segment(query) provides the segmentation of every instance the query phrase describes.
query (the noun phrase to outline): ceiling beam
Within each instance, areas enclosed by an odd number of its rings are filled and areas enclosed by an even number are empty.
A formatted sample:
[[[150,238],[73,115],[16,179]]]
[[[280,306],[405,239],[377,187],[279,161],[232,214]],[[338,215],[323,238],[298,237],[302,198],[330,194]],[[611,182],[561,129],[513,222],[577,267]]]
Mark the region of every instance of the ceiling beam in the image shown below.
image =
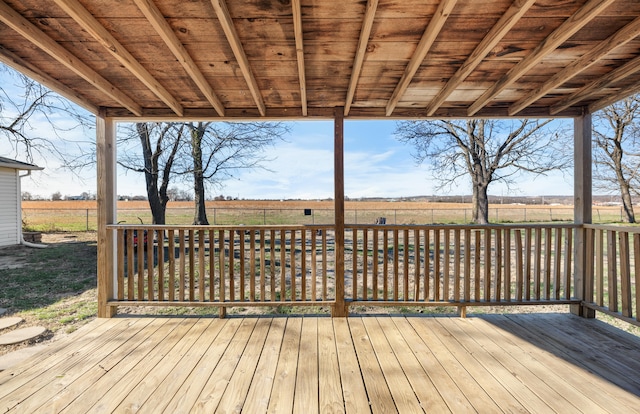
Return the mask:
[[[30,63],[25,61],[17,55],[0,45],[0,62],[12,68],[38,82],[53,91],[87,110],[95,115],[99,113],[99,108],[78,94],[73,90],[34,66]]]
[[[357,47],[349,83],[344,109],[344,116],[348,116],[355,95],[355,91],[358,83],[362,68],[363,63],[367,48],[368,42],[372,28],[374,19],[378,4],[378,0],[368,0],[367,3],[363,22]]]
[[[297,60],[301,99],[301,107],[303,116],[307,116],[307,105],[306,82],[303,34],[302,26],[301,7],[300,0],[292,0],[291,2],[292,8],[296,49]]]
[[[588,107],[588,112],[593,113],[603,109],[615,103],[632,95],[636,94],[640,92],[640,84],[634,84],[627,87],[620,89],[618,93],[611,95],[592,103]]]
[[[509,114],[514,115],[537,100],[545,95],[550,91],[566,82],[601,59],[616,48],[629,42],[640,34],[640,17],[639,17],[602,42],[585,54],[579,59],[574,61],[533,91],[527,93],[525,97],[513,104],[509,109]]]
[[[93,86],[113,99],[122,105],[134,114],[138,116],[142,115],[142,109],[136,102],[100,75],[30,22],[15,11],[3,1],[0,1],[0,20],[9,27],[27,39],[77,75],[81,77]]]
[[[134,0],[136,4],[176,58],[208,101],[217,112],[219,116],[223,117],[225,112],[225,108],[204,76],[184,46],[180,41],[171,27],[153,1],[149,0]]]
[[[239,65],[244,78],[253,97],[256,105],[262,117],[266,115],[266,108],[259,88],[250,66],[249,62],[238,35],[226,4],[225,0],[210,0],[236,59]]]
[[[470,106],[467,112],[468,116],[473,116],[510,85],[516,81],[537,64],[547,55],[552,52],[615,1],[616,0],[589,0],[575,13],[564,22],[548,36],[528,55],[508,72],[504,75],[475,102]]]
[[[434,97],[427,108],[427,116],[433,116],[440,106],[473,71],[528,10],[534,4],[536,0],[514,0],[511,6],[500,19],[492,28],[469,56],[464,63],[448,81],[444,88]]]
[[[458,0],[441,0],[436,11],[432,17],[408,65],[406,66],[404,74],[398,83],[386,107],[386,115],[390,116],[393,112],[397,104],[411,82],[415,74],[422,63],[453,9]]]
[[[159,98],[177,114],[182,116],[183,112],[183,107],[131,54],[105,27],[100,24],[95,17],[76,0],[55,0],[55,3],[65,11],[70,16],[86,31],[108,50],[115,59],[119,62],[147,87],[151,92]]]
[[[600,90],[608,87],[608,86],[625,79],[627,77],[640,71],[640,57],[637,57],[618,68],[601,77],[597,80],[587,85],[575,92],[567,98],[563,99],[550,107],[550,115],[554,115],[583,100],[587,99],[592,95]]]

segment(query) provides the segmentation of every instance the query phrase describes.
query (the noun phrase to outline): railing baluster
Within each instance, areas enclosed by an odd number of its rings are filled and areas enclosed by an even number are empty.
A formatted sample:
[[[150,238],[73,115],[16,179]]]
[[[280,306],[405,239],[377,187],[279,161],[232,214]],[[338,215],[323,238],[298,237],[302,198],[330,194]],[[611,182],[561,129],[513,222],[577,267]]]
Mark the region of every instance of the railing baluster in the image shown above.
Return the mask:
[[[240,301],[245,301],[246,297],[246,289],[245,278],[246,274],[245,245],[245,235],[244,231],[240,230],[236,230],[239,236],[239,273],[240,271],[239,280],[239,293]]]
[[[153,230],[148,233],[148,240],[146,244],[147,270],[147,296],[149,301],[153,301],[155,297],[154,292],[154,285],[153,281],[154,277],[154,256],[153,251],[154,247],[153,238]],[[138,244],[141,244],[141,237],[139,236]],[[142,242],[144,247],[144,237],[142,237],[143,241]]]
[[[607,254],[608,282],[609,304],[609,310],[613,312],[618,312],[618,300],[617,277],[617,262],[616,235],[616,231],[609,230],[607,233]]]
[[[282,229],[280,231],[280,280],[280,300],[283,301],[287,300],[287,293],[286,276],[286,231]]]
[[[569,300],[572,296],[571,294],[572,278],[572,271],[571,273],[572,265],[572,254],[573,248],[572,244],[573,230],[572,228],[566,228],[565,247],[565,257],[566,255],[565,264],[564,280],[565,282],[565,298]]]
[[[554,291],[553,297],[557,300],[561,299],[560,298],[561,286],[561,274],[562,267],[561,262],[563,257],[562,246],[562,238],[563,230],[560,228],[555,228],[555,247],[554,251],[555,255],[554,259],[554,282],[553,280],[554,287],[553,291]],[[593,258],[593,255],[590,256]]]
[[[454,287],[454,301],[459,303],[460,299],[460,286],[461,254],[461,233],[459,227],[454,230],[454,275],[453,279]]]
[[[604,233],[602,229],[598,229],[597,232],[595,253],[596,255],[596,303],[600,306],[604,306]]]
[[[272,302],[277,300],[276,294],[277,290],[276,283],[277,278],[276,274],[276,270],[275,239],[275,230],[271,229],[269,235],[270,235],[269,239],[270,251],[269,259],[270,263],[270,280],[271,292],[270,296]],[[232,269],[232,263],[231,258],[233,257],[230,253],[230,269]],[[315,278],[315,254],[314,256],[314,280]],[[314,298],[315,301],[315,295]]]
[[[436,228],[434,231],[434,261],[433,284],[433,298],[436,302],[440,300],[440,250],[440,229]]]
[[[226,284],[227,274],[225,264],[225,257],[226,253],[225,242],[225,235],[224,230],[218,230],[218,241],[219,257],[218,264],[219,286],[218,293],[220,302],[224,302],[226,297]],[[211,293],[211,301],[215,300],[215,276],[216,272],[212,262],[212,268],[214,269],[211,273],[210,287]],[[210,235],[210,244],[214,246],[215,238],[215,232],[212,231]],[[211,256],[215,256],[215,248],[210,253]],[[233,249],[231,245],[229,249]]]
[[[491,300],[491,260],[492,230],[489,228],[485,228],[484,231],[484,280],[483,284],[484,292],[484,300],[488,302]]]
[[[523,254],[522,235],[522,231],[519,229],[515,229],[515,245],[516,279],[516,301],[522,301],[523,297]]]
[[[300,232],[301,257],[301,268],[300,272],[301,276],[301,300],[306,302],[307,298],[307,286],[306,263],[306,230],[302,229]]]
[[[425,302],[430,300],[430,284],[431,276],[430,261],[431,253],[430,236],[431,230],[427,228],[424,231],[424,248],[425,252],[424,259],[424,279],[423,284],[424,298]]]
[[[504,257],[504,293],[503,293],[505,301],[510,302],[512,294],[511,283],[512,278],[511,259],[511,254],[512,250],[511,243],[511,229],[507,228],[504,232],[504,246],[505,250]]]
[[[585,288],[585,296],[584,300],[589,303],[592,303],[594,300],[594,231],[591,229],[584,229],[585,233],[585,243],[586,247],[585,262],[585,282],[584,280]]]
[[[635,286],[635,317],[636,321],[640,321],[640,233],[633,233],[634,270],[635,280],[634,278]]]
[[[539,228],[534,229],[535,236],[534,257],[534,269],[533,282],[534,296],[536,300],[541,300],[541,286],[542,280],[541,275],[542,271],[541,267],[542,255],[542,230],[543,229]]]
[[[260,260],[259,272],[260,270],[260,302],[267,302],[266,293],[266,260],[265,237],[265,233],[263,229],[260,229],[258,233],[260,238],[260,252],[259,250],[260,257],[259,262]]]
[[[363,255],[362,272],[362,287],[363,285],[362,298],[364,300],[368,300],[368,240],[368,230],[364,228],[363,233],[363,243],[362,241],[363,249]]]
[[[524,297],[527,301],[531,299],[531,252],[532,252],[531,245],[531,228],[526,228],[525,231],[525,274]]]
[[[403,300],[408,302],[409,298],[409,273],[410,251],[410,244],[409,231],[406,227],[403,231],[403,246],[404,244],[403,255]]]
[[[394,254],[393,273],[393,300],[398,302],[399,296],[399,231],[397,227],[393,231]]]
[[[420,229],[416,228],[413,233],[414,243],[414,284],[413,301],[420,301],[420,288],[421,250],[422,250],[420,234]]]
[[[180,280],[179,291],[179,297],[180,301],[185,301],[185,283],[186,285],[185,276],[185,265],[186,267],[185,258],[185,234],[184,230],[179,230],[179,245],[180,249],[179,262],[179,276]]]
[[[632,317],[631,282],[631,275],[629,251],[629,240],[627,232],[623,231],[619,232],[620,258],[621,296],[622,308],[621,312],[624,317]]]
[[[167,235],[168,233],[168,262],[169,270],[168,281],[169,285],[168,294],[168,300],[172,302],[175,301],[175,243],[175,234],[173,229],[169,229]]]
[[[229,293],[228,295],[231,302],[235,301],[235,240],[235,233],[232,229],[227,231],[223,231],[222,234],[228,234],[229,240],[229,270],[228,274],[229,282]],[[223,274],[221,271],[220,276],[222,286],[224,282]],[[226,298],[222,295],[220,295],[220,301],[223,302]]]
[[[502,301],[502,294],[501,290],[502,286],[502,265],[503,261],[502,258],[503,253],[502,238],[502,229],[497,228],[493,231],[495,231],[495,272],[494,295],[494,300],[498,302]]]
[[[195,246],[194,248],[195,242],[195,234],[194,230],[189,230],[189,238],[188,242],[189,248],[188,246],[189,252],[189,300],[194,302],[195,298]]]
[[[481,279],[481,257],[482,235],[482,230],[479,229],[474,231],[475,235],[475,255],[474,262],[475,260],[474,279],[474,301],[480,301],[481,297],[480,281]]]
[[[446,228],[444,229],[443,250],[443,259],[442,296],[442,300],[446,301],[450,299],[449,289],[450,287],[450,229]]]
[[[129,300],[135,300],[135,273],[134,266],[136,258],[133,243],[133,232],[130,228],[129,230],[125,231],[126,237],[126,242],[127,270],[127,275],[128,287],[127,291]]]
[[[205,231],[201,229],[197,231],[198,237],[198,250],[197,254],[198,260],[198,294],[200,302],[205,302],[206,282],[206,278],[205,243]]]
[[[373,259],[372,279],[373,299],[374,301],[378,300],[378,291],[379,263],[378,264],[379,256],[379,237],[378,229],[374,227],[373,232],[373,242],[372,251]]]
[[[465,229],[464,246],[464,255],[465,259],[464,266],[464,301],[469,302],[471,298],[471,243],[471,230],[468,228]]]
[[[125,235],[123,229],[118,229],[116,235],[117,247],[116,245],[117,257],[117,296],[118,300],[124,300],[124,278],[125,268],[124,264],[125,250],[124,245]],[[131,277],[131,272],[129,272],[127,280]],[[130,290],[130,287],[127,289]]]
[[[389,296],[388,295],[388,248],[389,244],[388,235],[388,230],[383,228],[383,301],[387,301]]]
[[[544,274],[544,297],[547,301],[551,299],[551,273],[552,253],[551,249],[552,241],[552,237],[551,228],[545,228],[545,251]]]
[[[328,248],[327,243],[327,229],[322,229],[322,300],[325,301],[327,300],[327,279],[328,275],[327,270],[327,252]]]
[[[352,228],[352,267],[351,290],[353,300],[358,299],[358,289],[359,285],[358,280],[358,263],[359,259],[358,250],[358,233],[356,228]]]
[[[164,301],[164,286],[165,282],[164,265],[164,231],[159,229],[156,231],[157,243],[157,250],[158,284],[158,301]]]
[[[249,275],[250,278],[249,283],[250,295],[249,299],[253,302],[256,301],[256,268],[255,245],[255,231],[250,229],[249,247],[250,251]]]

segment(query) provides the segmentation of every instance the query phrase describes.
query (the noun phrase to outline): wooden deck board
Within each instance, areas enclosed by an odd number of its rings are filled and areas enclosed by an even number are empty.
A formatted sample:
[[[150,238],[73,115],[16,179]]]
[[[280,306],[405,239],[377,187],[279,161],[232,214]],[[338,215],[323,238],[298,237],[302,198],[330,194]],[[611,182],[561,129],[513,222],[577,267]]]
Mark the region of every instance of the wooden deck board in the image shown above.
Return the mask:
[[[485,315],[468,319],[423,317],[353,316],[347,319],[319,317],[234,317],[222,320],[202,318],[119,318],[97,322],[0,375],[0,411],[13,413],[32,412],[145,412],[149,413],[212,412],[358,413],[369,412],[634,412],[640,404],[640,375],[636,365],[640,339],[599,322],[560,314],[532,315]]]

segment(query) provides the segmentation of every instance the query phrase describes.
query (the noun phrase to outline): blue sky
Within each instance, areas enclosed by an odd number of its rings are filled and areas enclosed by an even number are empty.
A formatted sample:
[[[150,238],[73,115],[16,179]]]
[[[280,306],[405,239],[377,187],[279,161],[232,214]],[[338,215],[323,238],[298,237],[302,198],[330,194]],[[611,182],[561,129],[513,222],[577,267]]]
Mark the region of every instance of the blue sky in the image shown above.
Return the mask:
[[[333,121],[300,121],[292,123],[291,134],[268,150],[266,158],[274,160],[265,164],[266,170],[242,171],[233,179],[225,182],[224,187],[212,190],[211,196],[219,194],[247,199],[320,199],[333,197]],[[427,165],[417,165],[411,154],[413,148],[396,140],[393,136],[395,121],[345,121],[345,195],[350,198],[371,197],[398,197],[434,194],[433,179]],[[41,172],[33,172],[32,176],[23,180],[21,189],[46,198],[57,191],[64,195],[78,195],[83,192],[96,193],[95,175],[92,168],[84,170],[81,179],[64,170],[57,160],[49,158],[35,158],[34,163],[46,168]],[[526,175],[509,191],[498,183],[491,185],[489,193],[496,195],[572,195],[572,177],[555,174],[550,176],[535,178]],[[50,127],[45,120],[34,118],[31,123],[33,135],[47,137],[61,145],[67,146],[94,140],[94,132],[75,129],[65,133],[66,143],[62,143],[50,131]],[[145,194],[144,177],[140,174],[120,171],[118,175],[118,194],[132,196]],[[0,155],[25,161],[25,154],[16,154],[6,142],[0,141]],[[467,181],[461,181],[447,194],[452,195],[466,195],[472,193]],[[0,72],[0,80],[5,90],[10,86],[5,73]]]

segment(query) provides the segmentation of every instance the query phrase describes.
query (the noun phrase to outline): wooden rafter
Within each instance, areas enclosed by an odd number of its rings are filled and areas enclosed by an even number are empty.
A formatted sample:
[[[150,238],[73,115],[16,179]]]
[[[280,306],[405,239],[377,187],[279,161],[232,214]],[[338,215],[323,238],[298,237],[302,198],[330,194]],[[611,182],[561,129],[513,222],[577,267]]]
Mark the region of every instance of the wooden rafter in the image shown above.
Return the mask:
[[[513,116],[546,94],[551,90],[561,85],[595,63],[616,48],[632,40],[640,34],[640,16],[585,54],[579,59],[574,61],[533,91],[528,94],[509,108],[509,114]]]
[[[225,108],[204,76],[186,49],[180,41],[162,14],[153,1],[149,0],[134,0],[136,4],[159,35],[191,78],[202,93],[220,116],[224,116],[225,112]]]
[[[250,66],[249,62],[227,7],[225,0],[210,0],[215,11],[219,21],[236,59],[239,65],[244,78],[248,86],[261,115],[266,116],[266,108],[259,88]]]
[[[142,109],[136,102],[92,69],[81,60],[64,48],[6,4],[4,1],[0,1],[0,20],[2,22],[48,54],[57,61],[101,91],[111,98],[118,102],[134,114],[138,116],[142,116]]]
[[[637,57],[619,68],[612,71],[590,84],[585,86],[566,98],[551,106],[549,114],[554,115],[576,103],[589,98],[592,94],[596,93],[600,90],[622,80],[627,77],[640,71],[640,57]],[[617,98],[620,99],[625,96]]]
[[[612,4],[615,0],[590,0],[539,44],[531,53],[504,75],[476,101],[470,106],[467,112],[468,116],[473,116],[485,106],[506,88],[522,76],[542,60],[545,56],[553,51],[588,23],[605,9]]]
[[[373,24],[374,19],[378,4],[378,0],[368,0],[367,2],[365,14],[361,29],[353,65],[346,97],[344,112],[344,116],[347,116],[351,107],[362,68],[363,63],[367,48],[368,42]]]
[[[307,116],[307,106],[306,83],[305,65],[304,56],[304,48],[302,24],[300,0],[292,0],[291,4],[292,6],[293,20],[295,40],[299,82],[300,84],[300,91],[301,107],[303,116]]]
[[[443,89],[436,95],[427,108],[427,115],[432,116],[442,104],[451,94],[473,71],[482,61],[487,55],[511,29],[534,3],[537,0],[515,0],[511,6],[487,34],[463,64],[449,80]]]
[[[392,95],[386,106],[386,115],[390,116],[393,112],[397,104],[406,90],[416,72],[422,63],[453,9],[458,0],[442,0],[439,5],[434,15],[431,19],[409,63],[406,67],[403,75],[392,94]]]
[[[93,15],[76,0],[55,0],[55,2],[85,30],[109,51],[113,57],[117,60],[149,89],[178,115],[182,115],[184,111],[182,105],[154,78],[108,30],[101,25]]]
[[[4,47],[0,46],[0,62],[28,76],[55,92],[91,112],[98,115],[99,108],[78,94],[73,90],[49,75],[45,74],[40,69],[35,67]]]
[[[617,94],[611,95],[594,102],[588,106],[588,113],[593,113],[613,104],[621,100],[636,94],[640,92],[640,84],[634,84],[624,88],[620,89]]]

